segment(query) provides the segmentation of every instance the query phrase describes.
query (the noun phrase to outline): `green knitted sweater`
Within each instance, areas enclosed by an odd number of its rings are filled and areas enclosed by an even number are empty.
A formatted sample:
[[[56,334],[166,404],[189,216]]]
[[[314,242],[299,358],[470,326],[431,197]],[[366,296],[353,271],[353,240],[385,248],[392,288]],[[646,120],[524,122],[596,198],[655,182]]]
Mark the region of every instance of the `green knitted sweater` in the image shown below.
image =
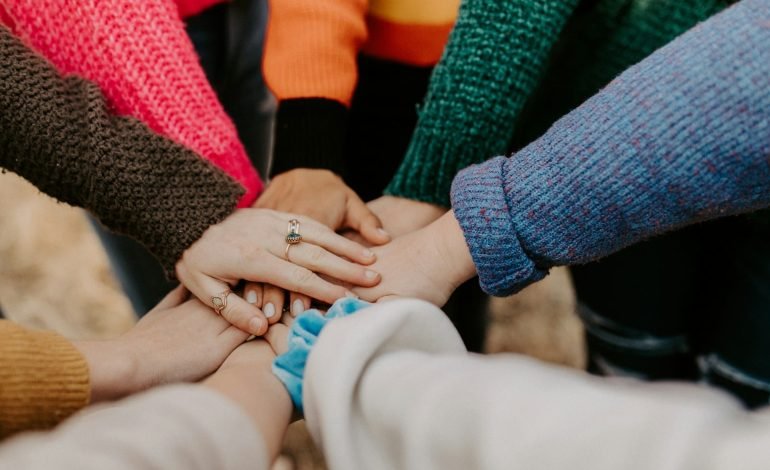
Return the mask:
[[[463,0],[457,22],[440,62],[436,67],[408,150],[386,193],[449,207],[450,182],[461,169],[526,144],[546,130],[554,121],[600,89],[626,68],[642,59],[683,32],[732,3],[726,0],[547,0]]]

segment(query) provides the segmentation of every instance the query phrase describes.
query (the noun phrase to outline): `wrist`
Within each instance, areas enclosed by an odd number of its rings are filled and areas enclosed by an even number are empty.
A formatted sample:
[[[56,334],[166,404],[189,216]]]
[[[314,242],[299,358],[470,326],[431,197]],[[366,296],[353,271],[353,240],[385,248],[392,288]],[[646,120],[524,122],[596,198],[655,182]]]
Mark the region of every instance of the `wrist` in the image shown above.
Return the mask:
[[[453,289],[458,287],[463,283],[476,275],[476,268],[462,230],[454,215],[454,211],[450,210],[430,226],[435,237],[439,258],[443,262],[447,275],[447,279],[451,282]]]
[[[89,369],[89,377],[91,386],[90,397],[90,403],[111,400],[116,400],[141,390],[147,386],[139,380],[138,368],[139,362],[132,352],[120,338],[115,340],[95,341],[84,341],[72,343],[85,358]]]

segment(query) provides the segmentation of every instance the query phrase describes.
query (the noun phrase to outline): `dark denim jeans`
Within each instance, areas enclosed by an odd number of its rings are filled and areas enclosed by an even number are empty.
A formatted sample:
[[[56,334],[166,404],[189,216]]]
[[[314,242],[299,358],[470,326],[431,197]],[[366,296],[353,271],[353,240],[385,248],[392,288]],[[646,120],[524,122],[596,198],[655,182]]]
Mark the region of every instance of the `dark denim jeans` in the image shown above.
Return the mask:
[[[243,143],[253,163],[264,176],[269,162],[271,128],[274,111],[274,102],[265,85],[261,70],[264,35],[267,17],[267,0],[234,0],[213,7],[187,20],[187,31],[199,55],[201,64],[226,111],[233,120]],[[111,233],[98,224],[93,223],[106,250],[115,274],[138,315],[143,316],[176,285],[167,280],[160,265],[143,246],[129,238]]]
[[[704,381],[730,391],[750,407],[766,405],[770,399],[770,227],[741,216],[727,219],[690,228],[636,245],[597,262],[572,269],[589,347],[589,366],[593,372],[605,375],[628,375],[651,380],[667,379]]]

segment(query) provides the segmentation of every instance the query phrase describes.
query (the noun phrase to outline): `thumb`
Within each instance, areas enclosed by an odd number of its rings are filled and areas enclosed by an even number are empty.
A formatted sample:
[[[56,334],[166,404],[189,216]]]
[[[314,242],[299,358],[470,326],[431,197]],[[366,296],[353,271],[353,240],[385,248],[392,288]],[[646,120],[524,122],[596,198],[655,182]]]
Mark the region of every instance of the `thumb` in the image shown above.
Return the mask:
[[[362,237],[368,242],[374,245],[381,245],[390,241],[391,237],[382,227],[381,221],[357,195],[351,195],[349,200],[345,222],[345,226],[359,232]]]

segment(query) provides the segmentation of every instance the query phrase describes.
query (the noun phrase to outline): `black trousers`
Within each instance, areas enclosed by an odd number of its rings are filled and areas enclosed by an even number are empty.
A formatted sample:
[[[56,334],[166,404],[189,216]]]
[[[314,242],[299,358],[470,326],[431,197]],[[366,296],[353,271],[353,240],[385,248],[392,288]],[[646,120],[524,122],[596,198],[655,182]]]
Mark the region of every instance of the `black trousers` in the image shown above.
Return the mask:
[[[705,381],[729,390],[750,407],[765,405],[770,398],[770,227],[757,219],[735,217],[700,225],[630,247],[600,261],[572,269],[580,305],[580,313],[586,328],[590,368],[595,373],[630,375],[654,380],[665,379]]]

